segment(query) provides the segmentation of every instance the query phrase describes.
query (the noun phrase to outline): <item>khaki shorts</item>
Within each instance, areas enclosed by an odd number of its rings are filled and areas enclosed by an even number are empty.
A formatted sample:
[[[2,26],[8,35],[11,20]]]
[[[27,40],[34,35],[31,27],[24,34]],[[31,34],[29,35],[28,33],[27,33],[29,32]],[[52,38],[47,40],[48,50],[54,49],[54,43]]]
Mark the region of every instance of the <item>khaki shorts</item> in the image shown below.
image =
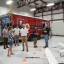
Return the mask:
[[[19,36],[17,35],[15,35],[14,39],[17,40],[19,40]]]
[[[37,38],[33,38],[34,43],[37,43]]]

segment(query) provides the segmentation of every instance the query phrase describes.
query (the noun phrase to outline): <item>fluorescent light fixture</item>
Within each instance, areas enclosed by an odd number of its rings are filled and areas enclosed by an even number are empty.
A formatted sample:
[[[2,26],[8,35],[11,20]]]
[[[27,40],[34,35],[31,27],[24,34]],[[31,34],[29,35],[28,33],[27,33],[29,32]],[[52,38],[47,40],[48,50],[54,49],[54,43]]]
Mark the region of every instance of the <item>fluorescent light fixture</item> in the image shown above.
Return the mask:
[[[30,9],[30,11],[35,11],[36,9],[37,8],[34,8]]]
[[[53,3],[48,3],[47,6],[53,6],[55,4]]]
[[[5,3],[9,5],[13,3],[13,1],[11,0],[10,0]]]

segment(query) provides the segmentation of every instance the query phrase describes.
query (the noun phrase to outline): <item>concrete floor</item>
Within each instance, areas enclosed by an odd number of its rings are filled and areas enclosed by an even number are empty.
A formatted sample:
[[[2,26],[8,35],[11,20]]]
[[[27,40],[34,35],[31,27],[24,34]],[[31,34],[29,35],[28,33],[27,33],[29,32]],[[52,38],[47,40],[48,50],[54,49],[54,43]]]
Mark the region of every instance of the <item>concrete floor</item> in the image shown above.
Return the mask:
[[[22,64],[20,63],[25,64],[48,64],[48,60],[45,58],[43,57],[46,57],[43,46],[45,45],[45,43],[44,39],[40,39],[42,40],[38,40],[38,44],[37,42],[38,48],[33,48],[33,42],[28,42],[29,48],[29,52],[24,51],[23,53],[22,50],[22,44],[19,45],[21,46],[13,46],[13,52],[15,55],[11,57],[12,58],[7,57],[7,49],[5,50],[4,51],[3,46],[0,46],[0,64]],[[57,37],[55,36],[50,39],[49,40],[49,49],[50,49],[52,53],[55,57],[58,62],[59,63],[63,63],[64,61],[64,56],[60,57],[60,53],[58,52],[62,49],[61,48],[58,42],[62,42],[63,44],[64,40],[64,37]],[[42,57],[40,59],[38,58],[31,58],[25,59],[25,57]]]

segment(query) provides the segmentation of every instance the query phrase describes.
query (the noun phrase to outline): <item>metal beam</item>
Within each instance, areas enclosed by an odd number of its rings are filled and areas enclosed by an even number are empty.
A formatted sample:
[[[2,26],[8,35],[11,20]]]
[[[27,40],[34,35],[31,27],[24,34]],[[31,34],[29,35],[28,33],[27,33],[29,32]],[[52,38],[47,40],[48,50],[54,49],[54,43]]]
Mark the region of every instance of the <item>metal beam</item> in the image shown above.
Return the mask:
[[[17,7],[18,8],[25,6],[25,4],[23,4]]]
[[[29,1],[28,0],[24,0],[26,2],[24,4],[20,1],[17,2],[18,7],[17,8],[19,8],[25,6],[27,4],[28,5],[32,3],[34,3],[39,0],[35,0],[31,2],[31,0]],[[27,3],[26,3],[27,2]]]
[[[46,6],[42,7],[36,9],[35,14],[36,14],[49,11],[53,10],[62,9],[64,8],[64,4],[63,6],[64,2],[59,2],[61,3],[57,3],[53,6],[47,7]]]
[[[31,2],[28,2],[28,5],[32,3],[36,3],[35,2],[40,0],[35,0]]]
[[[26,1],[28,2],[27,5],[31,4],[32,3],[36,4],[37,6],[38,4],[34,2],[38,1],[40,0],[35,0],[31,2],[31,0],[30,1],[26,0],[24,0],[25,2],[24,4],[20,1],[17,2],[18,7],[16,8],[18,8],[22,7],[26,5]],[[39,1],[43,2],[45,4],[47,3],[41,0]]]
[[[45,1],[41,0],[39,0],[45,4],[47,4]]]

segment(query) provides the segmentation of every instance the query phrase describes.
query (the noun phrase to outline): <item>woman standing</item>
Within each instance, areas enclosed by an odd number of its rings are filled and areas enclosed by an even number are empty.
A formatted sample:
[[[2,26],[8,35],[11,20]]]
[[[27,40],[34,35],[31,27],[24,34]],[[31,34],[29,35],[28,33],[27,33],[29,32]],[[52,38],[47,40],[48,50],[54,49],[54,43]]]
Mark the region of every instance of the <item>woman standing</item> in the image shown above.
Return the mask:
[[[12,48],[14,39],[14,35],[15,36],[12,30],[14,29],[11,27],[9,27],[8,30],[9,31],[8,34],[8,41],[9,43],[8,54],[7,56],[10,57],[10,55],[14,55],[12,52]]]

